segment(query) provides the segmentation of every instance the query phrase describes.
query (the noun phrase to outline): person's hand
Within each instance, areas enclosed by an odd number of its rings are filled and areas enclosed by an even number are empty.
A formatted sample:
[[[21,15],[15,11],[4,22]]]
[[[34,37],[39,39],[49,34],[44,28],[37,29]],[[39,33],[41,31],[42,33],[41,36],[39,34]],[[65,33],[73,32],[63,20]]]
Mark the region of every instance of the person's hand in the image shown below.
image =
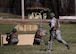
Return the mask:
[[[53,30],[56,31],[57,29],[57,27],[54,27]]]

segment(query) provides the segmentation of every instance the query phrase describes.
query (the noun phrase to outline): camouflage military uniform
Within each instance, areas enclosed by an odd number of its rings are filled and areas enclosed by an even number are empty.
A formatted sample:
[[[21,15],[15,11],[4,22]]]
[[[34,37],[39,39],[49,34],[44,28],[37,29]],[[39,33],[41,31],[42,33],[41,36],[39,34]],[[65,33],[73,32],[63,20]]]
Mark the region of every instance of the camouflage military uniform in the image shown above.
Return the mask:
[[[62,43],[69,49],[68,43],[62,39],[61,34],[60,28],[60,24],[58,20],[53,16],[55,15],[53,15],[49,25],[50,25],[50,38],[48,42],[48,50],[51,50],[52,48],[52,44],[54,40],[55,39],[59,41],[61,43]]]
[[[35,36],[33,45],[34,44],[40,45],[44,45],[45,44],[44,41],[44,34],[45,36],[47,32],[44,30],[43,31],[43,26],[41,25],[39,25],[38,31],[37,29]]]
[[[10,32],[7,36],[6,40],[8,41],[8,45],[16,45],[18,42],[18,34],[16,29],[15,28],[11,31],[13,32]]]

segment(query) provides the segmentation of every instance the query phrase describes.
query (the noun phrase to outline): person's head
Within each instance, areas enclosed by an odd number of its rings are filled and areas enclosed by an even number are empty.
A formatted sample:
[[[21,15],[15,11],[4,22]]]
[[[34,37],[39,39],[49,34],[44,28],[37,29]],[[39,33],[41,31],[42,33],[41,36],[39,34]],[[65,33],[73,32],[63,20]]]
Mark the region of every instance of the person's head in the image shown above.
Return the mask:
[[[40,24],[39,26],[38,24],[38,29],[42,29],[43,27],[44,26]]]
[[[49,13],[50,18],[56,17],[54,16],[56,15],[52,12]]]
[[[13,33],[17,32],[17,30],[18,29],[14,28],[12,30]]]

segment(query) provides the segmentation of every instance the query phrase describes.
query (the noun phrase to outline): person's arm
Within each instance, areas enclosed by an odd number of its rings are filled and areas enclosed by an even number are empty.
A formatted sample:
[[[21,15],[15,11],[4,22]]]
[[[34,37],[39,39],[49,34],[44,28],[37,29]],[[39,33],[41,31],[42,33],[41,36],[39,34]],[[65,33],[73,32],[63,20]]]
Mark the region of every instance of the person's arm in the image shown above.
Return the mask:
[[[53,31],[55,26],[55,22],[57,22],[55,20],[51,20],[49,23],[49,24],[51,31]]]
[[[6,33],[7,37],[6,36],[6,41],[8,41],[10,39],[11,35],[10,31],[9,33]]]

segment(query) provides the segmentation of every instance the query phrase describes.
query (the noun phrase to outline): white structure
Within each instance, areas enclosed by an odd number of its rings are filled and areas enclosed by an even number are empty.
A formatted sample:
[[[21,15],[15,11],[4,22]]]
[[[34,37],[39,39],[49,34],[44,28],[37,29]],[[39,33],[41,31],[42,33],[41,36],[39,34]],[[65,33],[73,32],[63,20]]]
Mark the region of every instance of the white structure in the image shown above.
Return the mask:
[[[34,13],[33,11],[32,14],[28,14],[28,19],[34,19],[35,18]]]
[[[41,13],[35,13],[35,19],[42,19],[42,17]]]
[[[33,45],[34,38],[35,34],[18,34],[18,37],[19,41],[17,45]],[[0,46],[4,45],[2,44],[7,44],[9,42],[6,41],[6,37],[8,37],[4,34],[1,34],[0,39]],[[30,40],[29,41],[29,39],[30,39]]]
[[[76,16],[59,16],[59,19],[76,19]]]
[[[30,14],[28,14],[28,19],[42,19],[42,17],[41,13],[35,12],[37,13],[33,12]]]
[[[31,24],[27,25],[25,25],[19,24],[14,27],[19,31],[35,31],[39,28],[38,27],[37,25],[29,25]]]
[[[47,14],[45,13],[43,13],[43,19],[46,19],[47,18]]]

